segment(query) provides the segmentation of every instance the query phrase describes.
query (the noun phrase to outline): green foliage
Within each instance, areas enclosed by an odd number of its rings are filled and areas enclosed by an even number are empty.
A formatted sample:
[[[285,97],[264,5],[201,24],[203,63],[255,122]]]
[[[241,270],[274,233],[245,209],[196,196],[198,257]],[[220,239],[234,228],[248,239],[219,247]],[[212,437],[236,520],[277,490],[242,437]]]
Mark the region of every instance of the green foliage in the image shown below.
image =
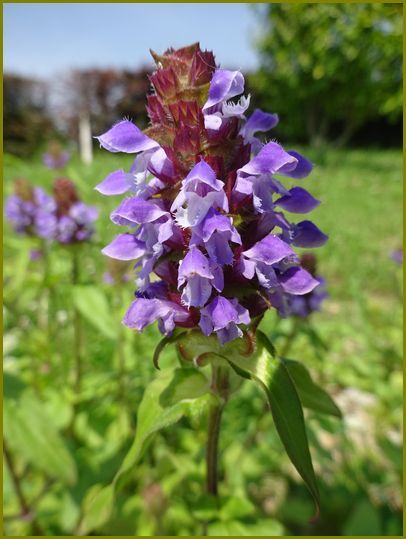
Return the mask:
[[[391,120],[400,119],[402,107],[402,5],[377,3],[345,4],[284,4],[262,4],[258,9],[264,31],[258,43],[261,60],[261,67],[258,73],[252,76],[251,83],[260,94],[265,109],[271,108],[281,116],[280,133],[302,141],[304,133],[312,144],[337,137],[337,142],[345,143],[355,130],[367,120],[383,116]]]

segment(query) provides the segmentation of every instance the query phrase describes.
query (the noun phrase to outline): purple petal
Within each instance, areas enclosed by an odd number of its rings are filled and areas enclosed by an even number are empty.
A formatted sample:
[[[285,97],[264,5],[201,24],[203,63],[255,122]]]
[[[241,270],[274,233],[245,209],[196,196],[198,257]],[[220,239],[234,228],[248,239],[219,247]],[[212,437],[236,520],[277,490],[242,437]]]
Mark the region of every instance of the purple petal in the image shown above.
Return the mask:
[[[133,181],[133,177],[130,173],[126,173],[122,170],[119,170],[112,173],[94,188],[104,195],[116,195],[123,194],[129,190]]]
[[[266,113],[259,109],[255,109],[254,111],[240,131],[240,135],[244,137],[244,139],[249,140],[254,136],[256,132],[266,132],[276,126],[279,121],[279,118],[277,114]]]
[[[189,314],[184,308],[173,302],[154,299],[137,298],[130,306],[124,317],[123,322],[127,327],[140,331],[157,320],[158,319],[164,319],[171,315],[175,321],[183,322],[187,320]]]
[[[201,161],[194,166],[186,177],[182,183],[183,187],[187,190],[191,187],[194,191],[199,183],[203,183],[209,186],[214,190],[219,191],[224,188],[224,183],[216,178],[216,175],[213,169],[201,158]]]
[[[279,276],[279,281],[284,291],[290,294],[297,295],[301,295],[306,294],[312,291],[315,287],[319,285],[318,281],[312,277],[313,276],[301,267],[295,267],[287,270],[286,272]]]
[[[203,107],[203,110],[207,110],[211,107],[228,100],[244,92],[244,78],[241,72],[237,71],[232,71],[217,69],[214,73],[210,84],[208,100]]]
[[[299,247],[309,248],[322,246],[328,240],[328,236],[322,232],[319,228],[310,221],[306,220],[294,225],[294,235],[293,244]]]
[[[115,224],[124,225],[142,224],[152,222],[167,214],[168,216],[168,212],[164,211],[154,202],[137,197],[133,197],[123,200],[122,203],[111,214],[111,219]]]
[[[136,239],[133,234],[125,233],[115,237],[113,241],[102,250],[102,253],[108,257],[120,260],[134,260],[145,254],[145,244]]]
[[[186,285],[182,293],[181,299],[183,303],[189,307],[203,307],[208,300],[212,292],[212,287],[209,280],[198,275],[194,275],[189,277]]]
[[[312,196],[309,192],[304,189],[300,187],[294,187],[289,190],[289,194],[282,197],[275,202],[275,204],[280,206],[285,210],[294,213],[307,213],[311,211],[319,205],[320,201]]]
[[[239,318],[237,310],[230,300],[227,299],[222,296],[217,296],[207,307],[207,311],[210,315],[213,323],[214,329],[216,331],[227,326],[231,322],[237,323]]]
[[[212,279],[213,275],[210,269],[209,261],[203,253],[196,247],[192,247],[188,252],[183,260],[180,262],[178,274],[179,276],[179,287],[187,279],[195,275],[198,275],[207,279]]]
[[[217,336],[221,344],[223,345],[237,338],[242,337],[243,334],[240,328],[234,323],[230,323],[227,327],[217,330]]]
[[[238,171],[247,175],[251,175],[255,176],[261,174],[271,173],[272,174],[277,172],[281,169],[288,170],[295,168],[297,163],[297,159],[284,150],[280,145],[274,142],[270,142],[263,146],[263,147],[257,155],[243,167]]]
[[[300,179],[304,178],[308,176],[312,170],[313,166],[311,162],[306,159],[300,154],[294,151],[287,152],[293,157],[297,159],[297,163],[296,167],[292,170],[289,166],[281,168],[278,172],[279,173],[295,179]]]
[[[226,216],[219,213],[213,209],[210,209],[206,216],[205,220],[202,224],[202,236],[204,241],[208,241],[214,232],[231,232],[234,227],[233,227],[229,217]]]
[[[127,120],[123,120],[115,125],[105,133],[95,138],[98,140],[101,146],[111,152],[115,152],[134,153],[149,150],[153,148],[157,148],[159,144],[145,135],[136,125]]]
[[[246,257],[269,265],[278,262],[287,256],[294,254],[291,248],[283,241],[278,237],[272,234],[270,234],[258,242],[250,249],[242,253]]]

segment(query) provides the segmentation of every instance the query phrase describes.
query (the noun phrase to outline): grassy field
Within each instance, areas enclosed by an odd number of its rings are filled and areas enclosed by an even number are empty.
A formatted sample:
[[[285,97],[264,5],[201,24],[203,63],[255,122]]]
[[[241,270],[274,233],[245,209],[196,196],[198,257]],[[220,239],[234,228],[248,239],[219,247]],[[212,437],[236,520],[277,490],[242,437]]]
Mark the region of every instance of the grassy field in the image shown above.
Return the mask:
[[[192,416],[158,435],[133,472],[129,482],[115,502],[110,518],[103,520],[91,501],[98,488],[111,482],[133,439],[137,408],[147,383],[156,376],[150,360],[159,336],[155,327],[138,336],[120,326],[120,320],[132,298],[134,285],[109,286],[102,281],[107,262],[99,251],[117,232],[108,215],[119,200],[100,196],[93,187],[113,170],[130,167],[132,158],[96,150],[95,162],[87,168],[75,158],[63,173],[75,181],[85,202],[99,207],[96,241],[81,251],[80,286],[71,287],[71,251],[56,247],[49,252],[46,272],[42,261],[30,261],[29,253],[36,241],[14,235],[6,223],[4,240],[5,316],[5,436],[24,495],[35,517],[33,522],[18,517],[20,500],[16,497],[9,468],[5,467],[5,509],[6,535],[30,535],[38,525],[43,535],[85,534],[104,535],[201,535],[203,521],[210,520],[209,535],[401,535],[401,489],[402,339],[402,269],[390,257],[392,251],[402,246],[402,154],[396,150],[326,150],[315,152],[302,147],[302,152],[316,163],[312,175],[300,183],[322,201],[311,217],[330,238],[325,246],[317,250],[319,272],[327,281],[329,298],[308,323],[295,327],[292,320],[280,320],[270,311],[260,326],[281,350],[289,347],[288,356],[303,361],[334,397],[344,413],[344,421],[308,414],[308,426],[311,448],[322,497],[322,513],[317,525],[307,523],[312,511],[312,500],[284,455],[259,391],[247,381],[230,401],[225,413],[221,438],[222,467],[221,510],[215,513],[200,494],[204,476],[205,417]],[[27,162],[5,155],[5,196],[11,192],[13,177],[24,176],[49,190],[55,174],[42,166],[39,159]],[[72,306],[81,311],[83,377],[80,395],[73,391]],[[162,370],[175,364],[174,353],[170,350],[163,353]]]

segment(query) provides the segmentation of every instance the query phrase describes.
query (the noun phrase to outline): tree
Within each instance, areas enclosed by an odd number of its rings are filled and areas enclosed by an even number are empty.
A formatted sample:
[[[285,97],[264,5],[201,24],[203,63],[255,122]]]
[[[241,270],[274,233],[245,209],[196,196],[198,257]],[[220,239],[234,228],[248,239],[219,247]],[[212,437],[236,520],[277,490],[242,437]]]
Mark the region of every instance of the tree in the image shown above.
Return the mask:
[[[282,116],[293,118],[285,134],[298,139],[297,133],[305,133],[305,138],[313,144],[333,139],[338,144],[345,144],[357,129],[367,121],[383,115],[392,121],[399,120],[402,110],[402,6],[394,4],[307,4],[261,4],[258,9],[264,24],[264,31],[258,42],[261,64],[259,72],[250,79],[250,83],[260,94],[268,110],[270,105]]]
[[[55,135],[55,127],[49,115],[48,108],[48,88],[44,82],[14,74],[5,74],[3,82],[4,98],[3,102],[4,126],[4,151],[21,156],[29,156],[36,150],[38,146],[49,138]]]

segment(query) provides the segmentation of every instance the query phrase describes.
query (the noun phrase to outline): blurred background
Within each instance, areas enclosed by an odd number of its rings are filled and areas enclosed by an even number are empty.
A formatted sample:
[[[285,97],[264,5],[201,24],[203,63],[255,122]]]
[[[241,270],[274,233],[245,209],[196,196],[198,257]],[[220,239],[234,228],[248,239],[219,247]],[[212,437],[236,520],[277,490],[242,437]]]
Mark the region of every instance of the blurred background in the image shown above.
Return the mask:
[[[20,4],[4,4],[4,195],[12,194],[17,177],[51,192],[54,179],[61,175],[73,181],[82,201],[98,209],[94,239],[79,248],[53,244],[49,249],[35,236],[16,234],[7,220],[4,229],[4,362],[4,432],[6,447],[4,474],[4,518],[6,535],[199,535],[207,519],[209,535],[402,535],[402,150],[402,64],[403,16],[401,4]],[[106,153],[91,139],[125,116],[142,128],[147,126],[145,107],[152,62],[148,48],[161,52],[197,41],[213,52],[222,68],[243,70],[252,107],[279,114],[280,122],[271,135],[285,147],[302,151],[315,165],[306,187],[323,203],[314,211],[314,220],[331,238],[317,253],[317,273],[325,278],[329,295],[317,312],[304,319],[280,319],[271,310],[261,328],[292,357],[304,362],[318,381],[333,395],[344,416],[342,420],[308,413],[308,434],[322,498],[321,517],[311,525],[312,500],[285,456],[259,391],[247,381],[227,406],[221,438],[223,507],[213,516],[200,494],[204,478],[205,417],[189,417],[156,437],[115,502],[96,507],[92,502],[99,488],[110,483],[133,441],[137,410],[146,385],[155,376],[150,357],[159,337],[155,327],[138,336],[119,324],[134,293],[134,279],[127,267],[112,267],[99,251],[117,234],[108,216],[118,201],[103,197],[93,190],[112,170],[131,167],[131,156]],[[70,159],[58,169],[46,167],[42,155],[57,143]],[[163,354],[162,369],[175,363],[170,349]]]

